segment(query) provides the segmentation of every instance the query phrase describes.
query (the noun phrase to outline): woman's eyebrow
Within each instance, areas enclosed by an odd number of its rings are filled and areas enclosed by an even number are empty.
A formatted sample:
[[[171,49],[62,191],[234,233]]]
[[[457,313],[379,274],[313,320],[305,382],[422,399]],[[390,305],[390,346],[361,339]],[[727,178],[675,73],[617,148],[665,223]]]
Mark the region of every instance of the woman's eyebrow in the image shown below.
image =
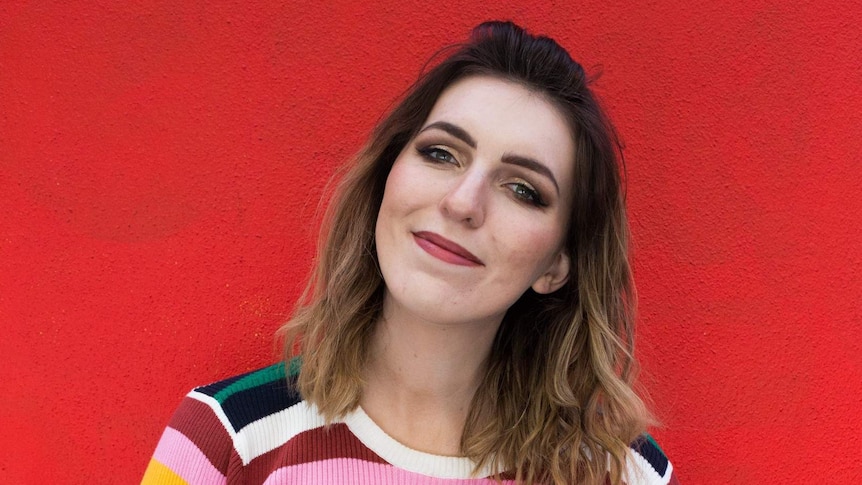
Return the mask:
[[[558,184],[551,170],[545,165],[535,159],[523,156],[510,154],[506,154],[502,158],[503,163],[515,165],[522,167],[547,177],[553,183],[558,196],[560,192]]]
[[[430,129],[439,129],[446,132],[462,141],[472,148],[475,149],[477,145],[476,141],[461,127],[445,121],[437,121],[428,125],[421,130],[420,133]]]
[[[519,166],[540,174],[548,178],[553,184],[559,196],[559,186],[551,170],[544,164],[532,158],[518,155],[510,155],[503,155],[502,162],[505,163]],[[443,121],[436,121],[423,128],[419,133],[432,129],[438,129],[444,131],[461,140],[469,146],[475,149],[477,145],[476,141],[462,128],[449,122]]]

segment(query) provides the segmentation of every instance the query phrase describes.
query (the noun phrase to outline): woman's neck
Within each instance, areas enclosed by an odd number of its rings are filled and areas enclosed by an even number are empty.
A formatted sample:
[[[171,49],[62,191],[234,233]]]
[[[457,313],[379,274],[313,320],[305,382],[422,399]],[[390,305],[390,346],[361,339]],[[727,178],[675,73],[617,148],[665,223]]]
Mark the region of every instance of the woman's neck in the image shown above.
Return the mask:
[[[450,455],[460,454],[460,438],[473,396],[483,377],[487,358],[499,323],[494,322],[441,324],[426,321],[397,312],[384,310],[384,315],[377,323],[372,339],[361,404],[368,415],[391,436],[407,446],[431,453]]]

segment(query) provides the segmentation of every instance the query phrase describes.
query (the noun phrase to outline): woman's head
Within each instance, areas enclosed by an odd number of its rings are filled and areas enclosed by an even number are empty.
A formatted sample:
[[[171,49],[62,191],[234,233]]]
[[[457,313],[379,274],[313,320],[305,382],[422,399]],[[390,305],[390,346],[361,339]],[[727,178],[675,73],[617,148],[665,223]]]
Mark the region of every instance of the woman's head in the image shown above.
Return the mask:
[[[440,324],[481,324],[486,335],[493,335],[506,311],[529,287],[541,294],[552,293],[567,281],[570,261],[564,243],[571,211],[574,146],[570,125],[554,104],[522,85],[495,76],[472,75],[458,79],[444,90],[418,132],[401,151],[389,172],[375,229],[377,258],[385,284],[383,319],[398,321],[397,311]]]
[[[570,285],[577,286],[579,273],[587,269],[577,256],[602,250],[601,243],[625,243],[625,217],[620,195],[619,148],[615,133],[591,91],[584,70],[553,39],[533,36],[511,23],[487,22],[476,27],[469,41],[444,51],[452,53],[419,79],[395,108],[378,126],[343,183],[341,208],[335,207],[335,216],[349,214],[342,218],[354,228],[347,231],[342,224],[332,236],[362,234],[361,240],[352,239],[353,245],[363,249],[363,255],[375,257],[374,244],[375,225],[390,171],[397,157],[425,124],[431,111],[445,90],[463,78],[481,76],[500,79],[523,87],[557,107],[559,114],[568,122],[575,151],[571,162],[573,169],[573,185],[562,188],[572,194],[570,215],[565,242],[567,253],[572,259]],[[616,241],[599,239],[602,229],[610,225],[619,227],[623,232]],[[381,284],[376,271],[367,271],[374,280],[367,282],[373,287]],[[378,267],[376,260],[368,259],[369,269]]]
[[[599,476],[608,464],[592,458],[609,454],[614,477],[618,478],[629,441],[642,430],[646,413],[630,385],[633,341],[632,290],[627,254],[628,232],[619,179],[619,146],[616,135],[590,89],[583,69],[553,39],[533,36],[511,23],[489,22],[477,26],[468,42],[443,52],[452,52],[413,84],[402,101],[379,124],[340,183],[334,204],[330,206],[315,275],[286,333],[291,344],[297,339],[304,360],[299,389],[331,419],[358,405],[362,370],[375,322],[382,312],[385,289],[375,238],[389,178],[398,159],[424,147],[424,157],[446,157],[440,153],[429,153],[429,146],[410,146],[426,133],[432,112],[443,97],[477,80],[513,89],[534,99],[557,124],[554,150],[568,159],[554,166],[562,207],[554,212],[559,219],[536,227],[557,230],[552,250],[529,262],[537,281],[547,273],[544,286],[523,285],[526,290],[505,313],[494,342],[484,382],[476,394],[461,443],[464,452],[481,463],[511,467],[525,479],[564,482]],[[532,197],[524,187],[506,186],[522,197]],[[432,243],[445,246],[451,242],[435,240],[438,234],[430,236]]]

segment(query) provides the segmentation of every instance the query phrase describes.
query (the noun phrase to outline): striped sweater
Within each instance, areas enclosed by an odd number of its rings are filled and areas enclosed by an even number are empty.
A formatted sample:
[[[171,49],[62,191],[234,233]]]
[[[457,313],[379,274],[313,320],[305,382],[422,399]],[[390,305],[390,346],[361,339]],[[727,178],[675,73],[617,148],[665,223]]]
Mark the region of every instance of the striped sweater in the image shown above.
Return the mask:
[[[165,430],[143,477],[142,485],[251,484],[255,485],[310,484],[386,484],[445,485],[494,484],[499,482],[489,477],[493,470],[483,470],[474,476],[474,463],[467,458],[439,456],[410,449],[391,438],[359,408],[327,427],[315,406],[303,401],[289,385],[287,377],[295,378],[298,366],[294,360],[287,371],[282,363],[195,389],[186,396]],[[647,437],[632,445],[628,469],[628,484],[633,485],[656,485],[677,484],[671,464],[653,440]],[[503,479],[503,484],[514,485],[514,481]]]

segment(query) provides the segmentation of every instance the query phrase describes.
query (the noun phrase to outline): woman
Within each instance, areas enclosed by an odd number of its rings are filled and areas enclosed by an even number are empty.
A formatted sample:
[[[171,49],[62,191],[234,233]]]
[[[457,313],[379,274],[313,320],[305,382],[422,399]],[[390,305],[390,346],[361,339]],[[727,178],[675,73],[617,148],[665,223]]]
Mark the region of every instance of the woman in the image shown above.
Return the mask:
[[[612,128],[587,85],[586,74],[553,39],[532,36],[511,23],[489,22],[476,27],[470,40],[424,75],[380,124],[343,179],[328,213],[316,271],[292,320],[283,328],[289,362],[200,388],[190,393],[166,429],[143,483],[381,483],[580,483],[675,484],[671,465],[652,440],[643,434],[650,417],[633,389],[633,290],[627,254],[628,232],[618,169],[618,143]]]

